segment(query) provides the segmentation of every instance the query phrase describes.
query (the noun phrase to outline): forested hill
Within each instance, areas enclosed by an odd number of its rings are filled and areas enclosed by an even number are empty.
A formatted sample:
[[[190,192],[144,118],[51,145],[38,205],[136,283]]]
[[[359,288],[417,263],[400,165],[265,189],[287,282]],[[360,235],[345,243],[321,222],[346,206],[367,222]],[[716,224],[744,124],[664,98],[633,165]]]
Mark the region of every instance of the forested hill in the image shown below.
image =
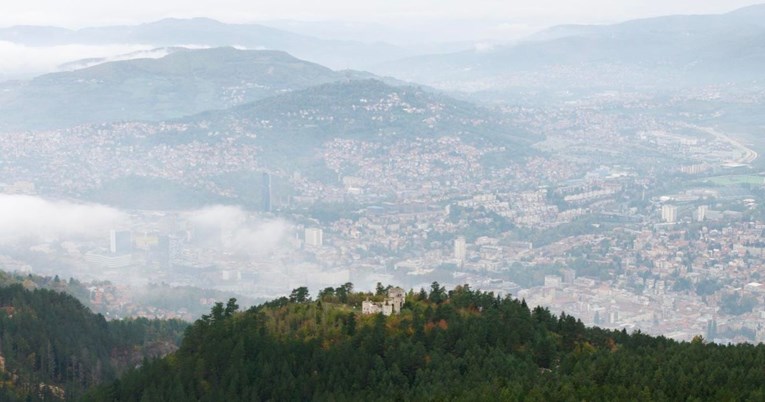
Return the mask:
[[[187,324],[179,321],[153,321],[141,319],[107,322],[103,316],[94,314],[72,296],[50,290],[27,290],[20,284],[0,287],[0,401],[75,400],[88,388],[103,382],[113,381],[119,373],[140,363],[144,358],[166,354],[176,349],[176,343]]]
[[[765,400],[765,346],[706,344],[700,336],[689,343],[679,343],[665,338],[585,327],[580,321],[568,315],[555,316],[543,308],[529,309],[523,301],[470,290],[466,285],[447,292],[436,283],[430,292],[410,293],[400,315],[361,315],[354,306],[366,297],[345,287],[323,290],[319,301],[310,301],[304,291],[240,313],[233,298],[227,305],[220,304],[191,327],[179,350],[166,358],[155,361],[88,395],[86,401],[247,401],[330,400],[334,401],[383,400],[501,400],[546,401],[569,400],[608,401]]]

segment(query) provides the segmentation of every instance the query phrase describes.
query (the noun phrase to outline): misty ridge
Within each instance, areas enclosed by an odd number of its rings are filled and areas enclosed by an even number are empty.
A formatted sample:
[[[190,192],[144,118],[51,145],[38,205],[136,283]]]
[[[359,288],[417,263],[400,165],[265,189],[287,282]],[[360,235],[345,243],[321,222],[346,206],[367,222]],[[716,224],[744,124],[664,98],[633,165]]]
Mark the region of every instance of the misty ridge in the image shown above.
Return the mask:
[[[502,76],[511,72],[527,82],[534,77],[525,75],[534,72],[555,75],[554,67],[564,65],[593,68],[613,79],[604,67],[610,65],[630,74],[630,78],[668,75],[680,71],[707,79],[727,69],[740,75],[753,73],[761,61],[756,43],[763,33],[762,6],[755,5],[719,15],[672,16],[651,18],[609,25],[563,25],[553,27],[510,41],[476,39],[453,44],[453,49],[427,52],[389,44],[379,40],[363,42],[319,38],[257,24],[227,24],[205,18],[187,19],[168,19],[132,26],[100,27],[75,30],[40,26],[18,26],[0,29],[1,49],[11,57],[5,57],[5,74],[12,75],[21,71],[13,64],[25,60],[25,70],[37,73],[54,71],[56,66],[47,60],[61,60],[59,66],[81,59],[108,61],[116,59],[145,57],[148,49],[169,47],[206,48],[228,46],[253,50],[281,50],[299,58],[337,69],[361,69],[408,79],[417,75],[417,83],[437,83],[448,90],[449,80],[459,79],[463,82],[458,89],[465,90],[480,77],[492,74],[497,84],[513,78]],[[564,81],[552,81],[558,84],[572,84],[573,74]],[[645,71],[622,70],[630,64]],[[274,22],[281,28],[289,28],[291,24]],[[311,27],[297,22],[292,27]],[[359,32],[367,28],[362,24],[357,24]],[[332,32],[332,25],[327,23],[326,31]],[[343,57],[339,64],[333,57]]]

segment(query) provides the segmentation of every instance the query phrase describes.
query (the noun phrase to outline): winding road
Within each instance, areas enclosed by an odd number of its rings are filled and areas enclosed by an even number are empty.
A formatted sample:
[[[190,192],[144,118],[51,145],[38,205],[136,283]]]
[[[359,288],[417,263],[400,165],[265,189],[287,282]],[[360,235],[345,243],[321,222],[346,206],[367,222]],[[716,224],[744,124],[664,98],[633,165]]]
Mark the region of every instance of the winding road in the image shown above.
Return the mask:
[[[738,150],[740,155],[737,159],[727,162],[729,163],[744,164],[750,164],[756,160],[759,156],[757,152],[735,139],[726,134],[718,132],[714,128],[694,126],[688,126],[713,136],[718,140],[730,143],[734,148]]]

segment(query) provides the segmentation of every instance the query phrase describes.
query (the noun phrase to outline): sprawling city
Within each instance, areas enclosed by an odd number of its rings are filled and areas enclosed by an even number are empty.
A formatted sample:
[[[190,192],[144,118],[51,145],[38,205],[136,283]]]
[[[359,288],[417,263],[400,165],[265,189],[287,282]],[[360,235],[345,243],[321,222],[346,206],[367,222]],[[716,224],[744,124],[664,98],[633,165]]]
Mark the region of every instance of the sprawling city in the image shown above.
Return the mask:
[[[507,146],[477,145],[453,135],[408,138],[392,141],[332,138],[319,146],[324,178],[303,170],[274,169],[260,161],[258,145],[246,143],[249,132],[223,134],[214,142],[197,140],[174,147],[147,140],[164,134],[200,129],[189,123],[99,125],[52,131],[21,132],[1,138],[5,195],[100,196],[92,191],[112,182],[136,193],[152,178],[188,188],[214,202],[237,197],[252,208],[218,204],[183,210],[161,208],[163,200],[153,200],[158,209],[125,209],[126,219],[87,241],[49,241],[9,248],[4,257],[6,269],[111,283],[93,286],[90,303],[101,312],[182,318],[183,311],[136,309],[119,286],[164,284],[223,290],[255,298],[271,298],[305,284],[316,290],[347,282],[372,288],[377,282],[421,289],[435,281],[448,285],[468,284],[479,289],[524,298],[529,303],[572,314],[589,324],[642,331],[687,340],[699,334],[725,342],[762,341],[765,336],[765,285],[760,283],[765,255],[762,206],[765,178],[757,169],[758,153],[742,142],[713,128],[696,125],[704,117],[659,119],[650,100],[611,96],[550,109],[508,108],[502,111],[503,119],[525,127],[536,141],[527,155],[513,156]],[[392,96],[373,106],[381,118],[392,109],[406,110],[411,106]],[[608,111],[615,104],[636,104],[624,116]],[[28,263],[32,261],[59,261],[54,270]],[[679,99],[663,108],[680,108],[687,100]],[[312,116],[318,111],[307,109],[295,113]],[[140,194],[123,194],[140,204]],[[332,117],[318,114],[307,120]]]

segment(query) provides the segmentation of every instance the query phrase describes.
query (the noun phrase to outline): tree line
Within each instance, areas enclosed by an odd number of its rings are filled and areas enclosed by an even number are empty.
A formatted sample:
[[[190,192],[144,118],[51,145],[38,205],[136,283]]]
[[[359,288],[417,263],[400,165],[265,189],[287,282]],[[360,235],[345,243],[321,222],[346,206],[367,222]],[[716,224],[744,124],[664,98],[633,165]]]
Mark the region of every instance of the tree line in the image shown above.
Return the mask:
[[[149,361],[110,384],[102,386],[86,394],[85,401],[258,401],[315,400],[319,401],[394,400],[442,401],[455,400],[517,400],[521,401],[604,400],[672,401],[683,400],[765,400],[765,346],[708,344],[699,336],[691,342],[679,342],[662,337],[585,327],[582,322],[567,314],[555,315],[543,307],[530,308],[524,301],[471,289],[467,285],[448,290],[434,282],[429,291],[409,292],[400,315],[361,315],[351,301],[371,296],[344,285],[338,297],[336,288],[322,290],[321,295],[314,301],[300,287],[289,296],[240,312],[235,299],[221,303],[187,329],[180,350],[164,358]]]

